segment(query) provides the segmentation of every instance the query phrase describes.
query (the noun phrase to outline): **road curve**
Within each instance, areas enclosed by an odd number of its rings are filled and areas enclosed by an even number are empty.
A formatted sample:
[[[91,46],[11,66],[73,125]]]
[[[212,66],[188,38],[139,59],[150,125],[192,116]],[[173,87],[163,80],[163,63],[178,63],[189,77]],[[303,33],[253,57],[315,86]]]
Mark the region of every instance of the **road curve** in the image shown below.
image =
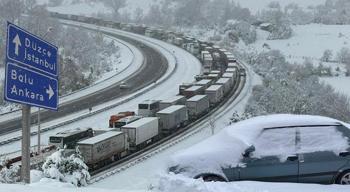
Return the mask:
[[[93,107],[120,97],[122,97],[137,91],[149,85],[154,82],[162,76],[167,70],[167,60],[158,51],[153,48],[146,46],[142,46],[144,47],[140,48],[144,56],[145,62],[142,68],[138,72],[131,76],[124,81],[131,87],[128,89],[120,89],[119,84],[115,84],[98,92],[85,96],[77,100],[65,103],[59,107],[59,112],[46,111],[41,113],[41,122],[44,123],[64,116],[72,113]],[[11,132],[16,131],[21,129],[21,118],[15,118],[4,122],[0,122],[0,135],[6,134]],[[106,34],[113,37],[120,39],[136,46],[140,44],[137,40],[127,37],[111,33],[103,32]],[[32,113],[31,123],[35,125],[37,118],[36,113]]]

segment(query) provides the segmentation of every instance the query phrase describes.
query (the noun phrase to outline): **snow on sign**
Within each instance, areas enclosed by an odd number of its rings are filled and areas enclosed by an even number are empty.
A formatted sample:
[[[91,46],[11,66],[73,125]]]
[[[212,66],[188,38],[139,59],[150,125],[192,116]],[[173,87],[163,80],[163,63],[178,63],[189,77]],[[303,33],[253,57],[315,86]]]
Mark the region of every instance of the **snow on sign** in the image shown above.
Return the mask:
[[[54,46],[48,43],[8,22],[7,33],[8,31],[6,62],[5,84],[4,89],[5,100],[54,110],[58,110],[58,97],[57,54],[57,47]]]
[[[57,59],[57,47],[35,36],[13,24],[8,22],[7,29],[7,58],[20,63],[32,69],[54,76],[58,76]]]

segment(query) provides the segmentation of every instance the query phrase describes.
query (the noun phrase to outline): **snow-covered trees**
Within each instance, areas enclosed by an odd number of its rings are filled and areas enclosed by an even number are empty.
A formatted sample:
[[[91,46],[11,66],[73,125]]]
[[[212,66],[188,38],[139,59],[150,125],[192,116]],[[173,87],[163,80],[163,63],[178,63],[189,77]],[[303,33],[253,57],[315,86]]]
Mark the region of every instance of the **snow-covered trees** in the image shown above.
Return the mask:
[[[279,3],[277,2],[271,2],[269,5],[269,9],[262,11],[260,18],[263,22],[267,23],[271,23],[272,25],[268,39],[272,40],[277,39],[287,39],[291,37],[293,31],[290,25],[290,23],[288,19],[284,13],[283,12]]]
[[[105,5],[113,10],[113,15],[114,19],[119,19],[120,15],[120,9],[126,6],[126,0],[103,0],[103,3],[105,3]]]
[[[64,151],[65,150],[61,149],[60,150],[54,153],[50,156],[48,157],[46,161],[43,165],[42,167],[45,177],[46,177],[59,180],[63,182],[68,182],[73,184],[77,186],[85,186],[87,185],[87,181],[90,179],[90,175],[88,171],[88,167],[86,165],[83,161],[81,156],[78,151],[74,154],[68,157],[64,157]]]
[[[331,62],[330,61],[332,58],[333,54],[331,50],[327,49],[328,50],[325,50],[322,57],[321,56],[321,61],[327,62]]]
[[[9,167],[6,166],[8,161],[7,159],[0,159],[0,183],[13,183],[18,181],[19,179],[19,173],[20,169],[18,165],[12,165]]]
[[[236,22],[232,20],[229,20],[224,28],[225,34],[229,39],[229,40],[238,42],[240,38],[241,39],[246,43],[244,44],[250,44],[255,42],[257,37],[257,34],[255,28],[247,22],[243,21]]]
[[[280,113],[303,114],[307,114],[328,116],[346,121],[349,121],[350,107],[349,99],[341,94],[335,92],[331,87],[320,82],[317,76],[318,74],[318,68],[314,68],[311,63],[307,62],[303,65],[292,65],[286,62],[283,55],[277,51],[272,51],[259,54],[253,66],[256,71],[264,77],[263,84],[254,87],[252,96],[249,101],[245,112],[249,114],[258,115]]]

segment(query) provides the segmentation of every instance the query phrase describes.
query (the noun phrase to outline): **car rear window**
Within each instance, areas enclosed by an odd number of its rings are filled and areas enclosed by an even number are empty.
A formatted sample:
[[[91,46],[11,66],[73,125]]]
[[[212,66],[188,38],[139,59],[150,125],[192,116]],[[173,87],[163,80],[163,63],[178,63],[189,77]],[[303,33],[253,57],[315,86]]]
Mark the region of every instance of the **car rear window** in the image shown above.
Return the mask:
[[[253,157],[259,158],[263,157],[272,156],[277,156],[279,157],[281,161],[286,161],[287,157],[296,153],[296,128],[280,128],[276,129],[265,129],[257,139],[254,145],[256,150],[253,154]]]
[[[298,153],[308,153],[322,151],[333,151],[334,153],[338,153],[347,150],[349,147],[349,143],[348,138],[338,129],[341,127],[333,126],[321,126],[317,127],[302,127],[298,128],[298,132],[299,132],[298,136],[300,141],[298,145]]]

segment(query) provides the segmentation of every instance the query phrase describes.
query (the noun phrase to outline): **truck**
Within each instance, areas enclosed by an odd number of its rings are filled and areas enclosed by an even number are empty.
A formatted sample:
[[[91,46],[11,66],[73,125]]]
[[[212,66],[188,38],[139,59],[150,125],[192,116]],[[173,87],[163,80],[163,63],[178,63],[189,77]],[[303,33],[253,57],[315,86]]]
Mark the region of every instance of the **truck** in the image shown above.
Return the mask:
[[[138,114],[139,116],[148,117],[154,117],[156,112],[159,111],[159,100],[146,100],[144,101],[138,105]]]
[[[194,85],[191,83],[184,83],[180,85],[179,86],[179,95],[184,95],[184,91]]]
[[[129,147],[127,140],[127,136],[124,132],[110,131],[112,132],[107,132],[85,140],[81,141],[77,143],[79,149],[83,157],[84,161],[89,167],[90,169],[94,170],[99,167],[107,163],[123,157],[127,155]]]
[[[186,101],[186,106],[188,110],[188,115],[190,120],[196,119],[202,115],[203,114],[209,111],[209,107],[210,107],[209,103],[209,99],[207,95],[197,95],[192,97]]]
[[[121,127],[121,131],[128,135],[129,147],[130,151],[133,151],[138,150],[143,147],[150,143],[155,139],[157,138],[159,132],[158,123],[158,118],[156,117],[145,117],[125,126]]]
[[[228,73],[235,73],[236,75],[237,71],[237,68],[227,68],[225,72]]]
[[[231,63],[228,63],[228,66],[226,67],[231,68],[238,68],[238,64],[235,62]]]
[[[222,85],[224,90],[224,95],[226,95],[230,92],[232,84],[231,85],[231,81],[230,78],[220,78],[219,80],[215,82],[215,85]]]
[[[213,81],[210,79],[203,79],[195,83],[194,84],[194,85],[204,87],[204,89],[208,88],[212,83]]]
[[[125,117],[121,119],[116,122],[115,121],[115,126],[113,127],[119,131],[120,131],[120,128],[125,125],[129,124],[142,118],[141,116],[127,116],[129,117]]]
[[[130,116],[134,116],[135,114],[135,112],[131,111],[128,111],[124,112],[119,112],[119,113],[115,115],[111,115],[109,121],[109,127],[111,128],[115,127],[115,122],[125,117]]]
[[[231,82],[231,85],[234,86],[235,84],[236,79],[236,75],[233,73],[225,73],[221,76],[224,78],[229,78]]]
[[[178,96],[174,96],[168,99],[160,101],[159,105],[159,109],[161,110],[173,105],[185,105],[186,101],[186,97],[185,97],[181,95],[176,95]]]
[[[205,87],[199,86],[191,86],[191,87],[183,91],[183,95],[187,98],[193,97],[194,95],[203,94],[205,89],[203,88]]]
[[[221,101],[224,95],[223,86],[221,85],[213,85],[211,86],[207,89],[205,90],[205,94],[208,96],[210,104],[210,106],[214,106]]]
[[[220,77],[220,75],[219,74],[215,74],[209,73],[211,74],[208,74],[207,78],[212,80],[215,81],[219,79]]]
[[[173,132],[178,128],[187,124],[188,120],[187,107],[184,105],[174,105],[160,111],[156,113],[156,115],[159,119],[159,133],[166,135],[167,135]]]

